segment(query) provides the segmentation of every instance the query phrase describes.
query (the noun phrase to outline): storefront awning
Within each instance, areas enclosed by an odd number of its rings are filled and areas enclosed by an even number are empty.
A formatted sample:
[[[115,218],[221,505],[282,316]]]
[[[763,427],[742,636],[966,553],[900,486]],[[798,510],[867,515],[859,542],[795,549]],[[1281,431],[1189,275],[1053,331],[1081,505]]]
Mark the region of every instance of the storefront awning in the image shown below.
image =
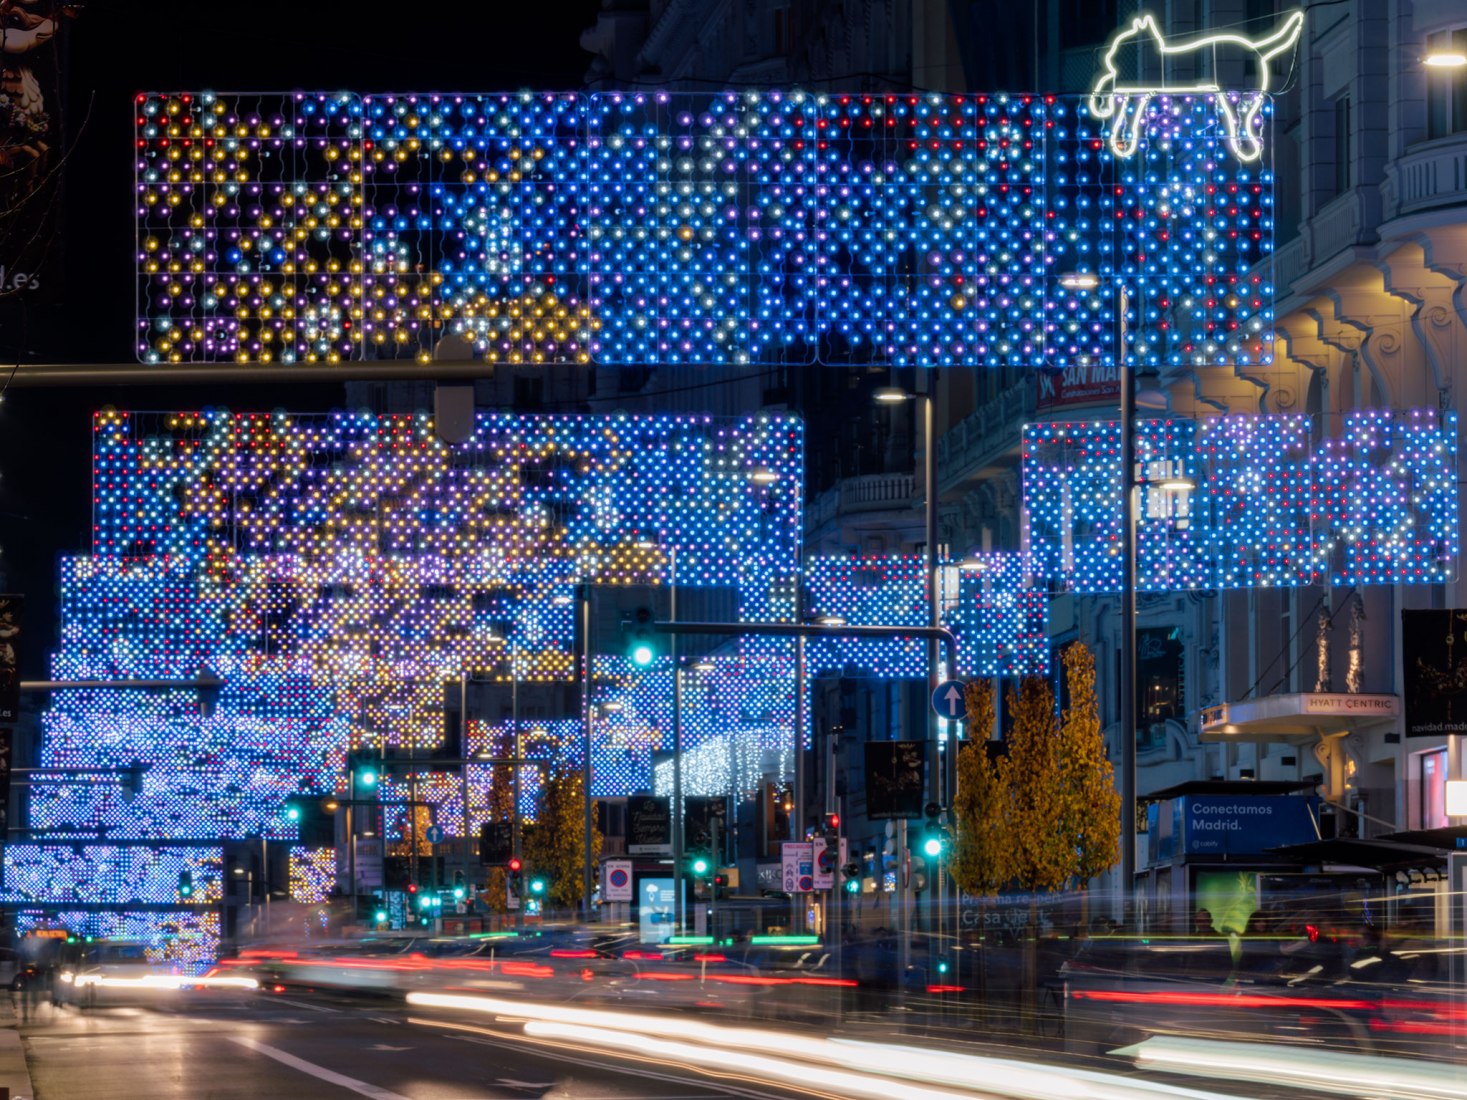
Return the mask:
[[[1425,846],[1444,851],[1467,850],[1467,826],[1460,825],[1418,830],[1408,830],[1385,834],[1381,839],[1400,843]]]
[[[1203,742],[1312,742],[1326,737],[1396,722],[1401,715],[1400,696],[1388,694],[1292,693],[1222,704],[1203,709],[1200,718],[1200,737]]]
[[[1288,795],[1312,790],[1318,785],[1311,781],[1285,781],[1229,780],[1216,779],[1212,780],[1191,780],[1139,796],[1138,802],[1159,801],[1177,797],[1231,795],[1260,796]]]
[[[1329,864],[1373,868],[1384,872],[1411,867],[1435,866],[1443,860],[1443,853],[1429,846],[1398,843],[1382,838],[1367,838],[1338,837],[1305,843],[1289,845],[1268,849],[1271,853],[1307,864]]]

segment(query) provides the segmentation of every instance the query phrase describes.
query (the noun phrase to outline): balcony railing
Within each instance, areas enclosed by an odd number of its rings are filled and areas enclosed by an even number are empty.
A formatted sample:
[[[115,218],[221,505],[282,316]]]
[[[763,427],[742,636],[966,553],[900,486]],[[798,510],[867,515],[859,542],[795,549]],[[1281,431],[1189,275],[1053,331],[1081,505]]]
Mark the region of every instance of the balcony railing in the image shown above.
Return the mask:
[[[877,474],[845,478],[816,497],[805,510],[805,528],[808,533],[843,515],[889,510],[896,511],[909,510],[913,505],[913,477],[909,474]]]
[[[1398,217],[1441,206],[1467,204],[1467,132],[1416,146],[1387,167],[1387,177],[1382,188],[1387,217]]]
[[[937,462],[940,491],[955,488],[1010,453],[1016,458],[1019,452],[1021,426],[1036,415],[1036,382],[1031,378],[1022,379],[987,402],[939,437]]]

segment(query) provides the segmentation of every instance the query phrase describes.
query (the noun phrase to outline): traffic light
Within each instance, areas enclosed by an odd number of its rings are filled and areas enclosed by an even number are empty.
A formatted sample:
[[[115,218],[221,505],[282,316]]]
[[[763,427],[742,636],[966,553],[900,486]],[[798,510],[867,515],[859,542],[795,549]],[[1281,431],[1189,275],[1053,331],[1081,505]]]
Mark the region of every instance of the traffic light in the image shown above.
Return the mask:
[[[380,766],[377,752],[372,749],[359,749],[348,753],[347,763],[352,789],[359,791],[370,791],[377,786],[380,776]]]
[[[822,825],[824,833],[828,838],[834,838],[839,836],[841,820],[839,813],[832,812],[824,814]]]
[[[841,868],[842,874],[845,880],[843,885],[846,892],[853,895],[861,893],[862,868],[860,863],[856,861],[850,861]]]
[[[287,820],[293,823],[298,823],[302,819],[303,811],[299,803],[294,801],[291,801],[286,804],[286,816]]]
[[[921,844],[921,851],[928,858],[939,859],[945,856],[950,838],[947,829],[943,822],[944,810],[938,803],[932,802],[925,805],[924,812],[927,820]]]
[[[453,890],[453,894],[455,901],[463,901],[467,896],[467,889],[465,879],[463,872],[455,872]]]
[[[691,875],[700,880],[707,879],[713,871],[713,860],[708,853],[700,850],[689,853],[687,859],[688,870]]]
[[[635,668],[644,669],[652,665],[658,656],[660,648],[652,628],[653,614],[649,607],[639,606],[632,611],[628,619],[623,625],[627,638],[627,657]]]
[[[181,899],[188,900],[192,898],[194,891],[194,884],[192,871],[188,869],[184,869],[179,872],[178,877],[178,893]]]
[[[385,923],[388,919],[388,914],[386,910],[382,909],[377,909],[374,913],[374,922],[378,924]]]

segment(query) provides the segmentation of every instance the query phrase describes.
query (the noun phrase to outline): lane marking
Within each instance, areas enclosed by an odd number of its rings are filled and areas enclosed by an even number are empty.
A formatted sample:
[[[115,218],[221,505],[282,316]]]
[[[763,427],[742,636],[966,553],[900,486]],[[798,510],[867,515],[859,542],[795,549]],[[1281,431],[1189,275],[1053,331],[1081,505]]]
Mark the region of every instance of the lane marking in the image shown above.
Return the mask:
[[[282,1003],[287,1004],[317,1012],[335,1014],[340,1014],[342,1010],[336,1008],[321,1006],[277,996],[274,999],[275,1003]]]
[[[241,1045],[318,1079],[334,1084],[375,1100],[411,1100],[404,1095],[382,1087],[347,1076],[299,1058],[285,1051],[248,1037],[230,1036],[230,1041]]]

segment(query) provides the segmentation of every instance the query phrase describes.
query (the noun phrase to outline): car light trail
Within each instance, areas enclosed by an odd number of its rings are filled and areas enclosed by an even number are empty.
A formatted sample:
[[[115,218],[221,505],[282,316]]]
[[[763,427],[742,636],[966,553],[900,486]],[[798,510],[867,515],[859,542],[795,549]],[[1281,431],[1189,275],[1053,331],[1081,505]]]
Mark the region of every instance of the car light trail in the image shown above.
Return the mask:
[[[1268,1044],[1230,1042],[1158,1036],[1111,1053],[1134,1058],[1138,1066],[1171,1072],[1314,1089],[1322,1092],[1398,1100],[1458,1100],[1465,1095],[1461,1066],[1437,1064],[1417,1060],[1342,1053],[1334,1050],[1318,1051]]]
[[[561,1038],[613,1052],[630,1052],[718,1070],[732,1068],[782,1082],[832,1090],[838,1095],[914,1098],[986,1095],[1028,1100],[1134,1100],[1143,1095],[1193,1100],[1233,1100],[1221,1094],[1081,1070],[887,1044],[848,1041],[769,1030],[705,1024],[679,1017],[624,1013],[450,994],[410,993],[408,1004],[484,1013],[525,1024],[526,1034],[540,1038]]]

